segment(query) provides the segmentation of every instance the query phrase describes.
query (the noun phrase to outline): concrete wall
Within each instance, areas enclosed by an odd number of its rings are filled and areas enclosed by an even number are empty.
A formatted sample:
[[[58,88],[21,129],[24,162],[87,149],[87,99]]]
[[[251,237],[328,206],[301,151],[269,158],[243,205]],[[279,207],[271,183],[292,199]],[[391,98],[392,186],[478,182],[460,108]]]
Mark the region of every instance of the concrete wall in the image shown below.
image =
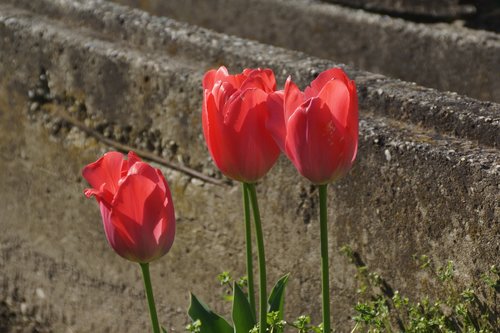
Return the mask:
[[[379,12],[402,15],[407,15],[411,17],[416,17],[422,19],[428,19],[432,18],[437,19],[449,19],[458,18],[476,13],[476,8],[472,5],[465,5],[459,0],[442,0],[438,1],[428,0],[326,0],[328,2]]]
[[[7,306],[13,325],[27,332],[35,325],[41,331],[68,332],[142,332],[149,326],[138,267],[115,256],[106,243],[97,206],[81,194],[86,185],[80,174],[81,167],[111,148],[71,124],[71,118],[108,138],[148,151],[217,179],[221,177],[211,162],[203,142],[200,122],[202,73],[223,63],[233,71],[252,66],[272,67],[281,83],[289,74],[303,87],[319,72],[337,64],[301,53],[225,35],[102,1],[42,0],[36,2],[1,0],[0,5],[0,95],[0,227],[0,301]],[[471,282],[492,264],[498,264],[500,247],[500,166],[499,151],[500,105],[427,88],[345,66],[350,76],[356,80],[360,98],[360,147],[357,161],[349,176],[329,187],[329,207],[334,323],[341,332],[349,330],[355,291],[354,268],[337,250],[347,243],[376,271],[386,278],[391,286],[410,296],[433,291],[413,288],[422,279],[411,259],[413,254],[428,254],[439,263],[455,260],[460,284]],[[244,243],[238,184],[215,185],[162,166],[172,188],[179,223],[177,237],[171,253],[151,266],[161,321],[179,332],[187,320],[186,313],[189,289],[221,311],[229,307],[215,291],[217,273],[228,269],[240,276],[244,271]],[[258,186],[262,207],[270,282],[290,271],[291,275],[286,307],[290,318],[308,312],[316,323],[320,321],[319,238],[316,190],[298,176],[291,164],[283,157]]]
[[[225,33],[305,52],[311,55],[350,65],[363,69],[442,90],[448,90],[479,99],[500,102],[500,82],[497,77],[500,72],[500,38],[498,34],[464,28],[459,24],[420,24],[316,1],[298,0],[172,0],[168,1],[148,0],[116,0],[118,2],[146,10],[156,15],[164,15]]]

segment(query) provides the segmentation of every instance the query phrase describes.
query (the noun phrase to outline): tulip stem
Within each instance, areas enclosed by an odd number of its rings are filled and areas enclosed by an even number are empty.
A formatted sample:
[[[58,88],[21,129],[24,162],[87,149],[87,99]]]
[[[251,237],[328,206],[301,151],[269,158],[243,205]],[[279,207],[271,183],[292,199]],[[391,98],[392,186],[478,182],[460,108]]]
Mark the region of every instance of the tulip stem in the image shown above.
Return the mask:
[[[330,298],[329,275],[328,243],[327,216],[327,184],[319,185],[320,214],[320,227],[321,249],[322,284],[323,325],[323,333],[331,333],[330,314]]]
[[[249,303],[254,314],[256,309],[255,300],[254,284],[253,267],[253,254],[252,249],[251,222],[250,209],[249,194],[245,187],[245,183],[242,183],[242,187],[244,207],[245,228],[246,246],[246,262],[247,268],[248,290],[248,297]]]
[[[153,331],[153,333],[160,333],[160,328],[154,299],[151,281],[149,267],[149,263],[140,263],[141,268],[143,276],[144,284],[147,298],[149,307],[151,320]]]
[[[255,225],[255,231],[257,243],[259,270],[259,287],[260,291],[259,302],[260,307],[259,328],[259,333],[266,333],[267,329],[267,301],[266,278],[266,273],[265,256],[263,236],[259,209],[256,192],[254,184],[246,183],[246,187],[249,194],[252,207]]]

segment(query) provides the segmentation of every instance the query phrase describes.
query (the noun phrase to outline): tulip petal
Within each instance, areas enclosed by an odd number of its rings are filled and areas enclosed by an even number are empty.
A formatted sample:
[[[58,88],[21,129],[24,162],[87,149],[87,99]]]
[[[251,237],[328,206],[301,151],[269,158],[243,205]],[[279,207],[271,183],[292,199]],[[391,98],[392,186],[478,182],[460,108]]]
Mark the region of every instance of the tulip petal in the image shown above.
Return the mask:
[[[259,69],[245,68],[244,70],[243,68],[242,74],[248,77],[254,72],[260,70],[260,67]]]
[[[164,204],[165,206],[170,205],[172,205],[173,202],[171,196],[170,190],[165,178],[162,173],[159,169],[155,169],[159,181],[157,184],[162,190],[165,193],[166,197],[166,201]]]
[[[225,81],[226,77],[230,76],[228,71],[226,67],[225,66],[221,66],[215,73],[214,78],[214,84],[219,81]]]
[[[137,162],[141,162],[141,160],[138,155],[134,152],[130,150],[127,156],[129,158],[126,160],[124,159],[122,163],[121,174],[120,179],[118,183],[119,186],[128,173],[129,170],[131,166]]]
[[[344,153],[349,156],[350,164],[354,161],[357,152],[358,140],[358,104],[356,88],[353,81],[348,81],[345,85],[343,80],[332,80],[325,85],[318,96],[320,98],[327,104],[333,115],[346,130],[345,145],[345,149]]]
[[[129,168],[134,165],[134,164],[138,162],[142,162],[141,158],[134,152],[133,151],[129,151],[128,156],[128,162]]]
[[[101,213],[105,234],[109,244],[114,249],[116,253],[125,258],[130,260],[137,261],[134,253],[135,249],[135,242],[132,236],[126,229],[122,228],[120,230],[115,227],[115,224],[120,224],[112,221],[117,218],[113,216],[111,208],[106,204],[100,201],[99,205]]]
[[[113,201],[112,205],[114,209],[119,211],[124,215],[139,224],[143,224],[144,208],[144,202],[151,194],[155,190],[157,186],[153,181],[142,175],[138,174],[134,174],[127,176],[121,185]]]
[[[205,99],[205,106],[202,116],[202,122],[203,130],[208,149],[215,163],[220,170],[227,175],[228,173],[227,167],[234,164],[234,157],[225,146],[230,143],[228,139],[229,137],[226,133],[227,129],[224,125],[222,112],[217,109],[213,94],[207,93]]]
[[[263,91],[259,89],[248,89],[242,92],[234,94],[224,110],[224,124],[232,128],[237,132],[240,132],[242,127],[245,122],[247,117],[250,116],[254,118],[257,114],[251,111],[258,105],[266,103],[268,95]],[[251,123],[256,125],[257,121]]]
[[[214,102],[215,100],[217,110],[220,110],[232,96],[235,93],[236,89],[233,85],[227,82],[217,82],[212,90],[212,93],[214,97]]]
[[[161,241],[167,228],[167,221],[168,217],[167,210],[164,203],[171,204],[171,200],[166,200],[165,193],[161,190],[159,186],[156,186],[154,190],[149,197],[145,199],[144,205],[143,218],[143,229],[146,225],[148,227],[146,229],[151,231],[151,235],[157,243],[154,245],[160,245],[160,241]],[[171,221],[174,219],[170,218],[169,220]]]
[[[348,150],[351,157],[351,165],[354,161],[357,153],[358,145],[359,120],[358,109],[358,99],[355,82],[351,80],[348,84],[348,88],[350,92],[350,97],[349,110],[346,125],[347,131],[351,139],[351,146]]]
[[[270,93],[276,91],[276,79],[274,73],[271,69],[267,68],[263,70],[262,69],[262,74],[261,76],[266,83],[267,89],[264,89],[265,92]]]
[[[237,74],[229,77],[231,78],[229,82],[231,82],[236,89],[240,89],[241,87],[248,78],[246,75],[241,74]]]
[[[284,91],[278,91],[268,95],[267,103],[268,109],[268,117],[266,127],[277,144],[282,152],[286,151],[285,150],[285,146],[286,130],[284,114]]]
[[[113,194],[108,191],[108,190],[104,189],[105,185],[104,183],[99,190],[94,189],[92,188],[88,188],[84,190],[84,194],[87,198],[91,198],[93,196],[96,198],[97,202],[105,201],[108,205],[112,202],[113,198]]]
[[[321,72],[317,78],[311,82],[310,86],[306,88],[304,92],[305,94],[305,98],[308,99],[317,96],[323,88],[326,83],[332,80],[339,80],[347,84],[349,80],[347,76],[343,70],[339,68],[334,68]]]
[[[167,229],[167,224],[164,218],[161,218],[159,222],[156,225],[153,230],[153,235],[154,239],[159,246],[162,237],[165,233]]]
[[[347,121],[349,114],[350,94],[348,89],[345,83],[340,80],[333,80],[326,83],[323,87],[318,96],[328,107],[334,116],[344,128],[347,126]]]
[[[257,88],[262,90],[267,93],[273,93],[276,89],[276,82],[274,74],[271,69],[262,69],[257,69],[249,70],[251,69],[246,69],[242,72],[248,77],[239,89],[244,90],[251,88]]]
[[[224,110],[224,121],[221,125],[218,132],[213,134],[219,141],[221,152],[219,161],[213,154],[216,163],[223,173],[236,180],[252,182],[262,177],[271,167],[275,162],[279,154],[279,148],[266,128],[267,116],[268,118],[267,98],[268,94],[259,89],[247,89],[232,96]],[[213,143],[213,137],[210,142]]]
[[[168,186],[160,170],[159,170],[144,162],[136,162],[129,170],[128,175],[139,174],[147,178],[159,186],[163,193],[166,193]]]
[[[124,240],[128,244],[133,244],[133,240],[129,233],[125,229],[122,236],[117,235],[117,231],[112,221],[111,214],[112,210],[111,210],[110,206],[103,202],[99,202],[99,206],[102,218],[103,224],[104,229],[106,237],[110,245],[115,249],[115,247],[119,247],[119,248],[124,246]]]
[[[162,221],[161,226],[164,237],[160,237],[156,234],[158,227],[155,230],[155,237],[158,237],[158,243],[161,244],[168,249],[170,249],[174,241],[176,228],[176,222],[174,206],[173,201],[169,187],[161,171],[157,169],[158,174],[162,184],[164,188],[164,199],[163,204],[166,214]],[[160,188],[162,186],[159,184]]]
[[[299,107],[289,120],[287,127],[286,150],[288,156],[301,174],[315,184],[324,184],[336,178],[343,171],[338,168],[342,163],[343,155],[345,130],[333,116],[328,107],[320,98],[313,98],[306,105],[306,103]]]
[[[143,176],[147,178],[156,184],[159,183],[160,180],[156,171],[157,170],[147,163],[143,162],[136,162],[129,170],[128,175],[133,175],[138,174]]]
[[[120,187],[115,198],[111,215],[113,225],[121,238],[129,248],[129,252],[133,254],[134,258],[127,258],[135,261],[146,262],[153,260],[167,252],[172,244],[166,240],[173,241],[173,235],[168,237],[164,232],[166,231],[168,214],[165,205],[165,193],[161,190],[159,186],[144,176],[139,174],[134,174],[128,176]]]
[[[230,75],[226,67],[222,66],[219,69],[207,71],[204,76],[202,82],[203,90],[207,89],[211,91],[217,83],[227,83],[232,86],[236,89],[240,87],[245,80],[247,79],[247,75],[240,74],[236,75]]]
[[[305,102],[304,95],[296,85],[291,79],[291,77],[288,77],[285,84],[284,91],[284,119],[286,124],[290,117],[295,111],[299,106]]]
[[[101,196],[101,192],[102,191],[91,188],[88,188],[84,190],[84,195],[88,198],[92,198],[90,197],[95,196],[97,198]]]
[[[112,151],[114,152],[109,152],[95,162],[87,165],[82,171],[83,176],[94,189],[101,189],[104,184],[104,189],[114,194],[118,191],[118,184],[121,177],[121,173],[123,161],[123,154]]]
[[[230,75],[226,67],[222,66],[217,70],[217,71],[214,79],[216,84],[219,81],[228,83],[236,89],[238,89],[243,83],[247,78],[247,75],[242,74]]]
[[[202,82],[202,86],[205,91],[205,89],[212,90],[213,87],[215,83],[216,70],[214,69],[206,72],[203,78]]]
[[[216,108],[214,98],[210,91],[206,90],[205,89],[202,105],[202,128],[205,139],[208,145],[209,136],[208,133],[208,104],[210,104],[211,111],[212,110],[216,110]]]
[[[249,182],[253,182],[260,178],[269,171],[276,161],[279,156],[280,150],[266,126],[268,122],[268,109],[267,102],[268,94],[259,89],[250,89],[243,92],[240,97],[241,105],[234,104],[233,107],[239,109],[239,116],[233,127],[238,134],[233,137],[237,145],[235,151],[237,159],[240,163],[239,168],[241,171],[243,180]]]

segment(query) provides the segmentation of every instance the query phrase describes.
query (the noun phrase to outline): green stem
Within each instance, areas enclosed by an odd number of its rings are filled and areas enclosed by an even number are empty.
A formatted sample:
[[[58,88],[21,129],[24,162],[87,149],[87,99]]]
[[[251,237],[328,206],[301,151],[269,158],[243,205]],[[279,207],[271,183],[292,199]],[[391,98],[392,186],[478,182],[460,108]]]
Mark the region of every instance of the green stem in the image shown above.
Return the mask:
[[[328,242],[327,217],[327,184],[319,186],[320,214],[320,227],[321,249],[322,284],[323,319],[324,333],[331,333],[330,314],[330,299],[329,276]]]
[[[140,263],[141,268],[143,276],[144,284],[147,298],[148,302],[153,331],[155,333],[160,333],[160,328],[158,320],[156,308],[153,293],[150,275],[149,268],[149,263]]]
[[[256,308],[255,301],[254,283],[253,268],[252,238],[251,233],[250,204],[249,199],[249,195],[245,188],[245,184],[242,182],[242,187],[244,206],[245,229],[246,245],[246,262],[247,268],[248,290],[248,297],[251,308],[254,313]]]
[[[259,300],[260,304],[259,331],[261,333],[266,333],[267,327],[267,301],[266,278],[265,253],[264,248],[263,234],[262,229],[260,215],[257,198],[255,186],[254,184],[245,183],[246,187],[250,196],[251,205],[252,205],[254,219],[255,225],[255,231],[257,243],[258,256],[259,268],[259,281],[260,295]]]

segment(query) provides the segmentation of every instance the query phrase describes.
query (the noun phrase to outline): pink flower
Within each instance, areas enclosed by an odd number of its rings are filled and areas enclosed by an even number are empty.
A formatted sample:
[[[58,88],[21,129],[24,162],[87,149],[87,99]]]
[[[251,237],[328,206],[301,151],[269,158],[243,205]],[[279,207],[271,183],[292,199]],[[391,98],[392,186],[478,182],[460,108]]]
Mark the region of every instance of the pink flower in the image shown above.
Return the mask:
[[[288,77],[283,91],[276,92],[269,97],[268,103],[270,112],[268,126],[276,142],[302,175],[315,184],[325,184],[333,181],[345,175],[351,167],[356,157],[358,141],[358,104],[355,84],[339,67],[322,72],[303,93]]]
[[[84,193],[88,197],[95,196],[99,204],[106,236],[111,247],[121,256],[132,261],[142,263],[148,263],[166,254],[173,244],[175,233],[175,217],[173,203],[169,188],[161,171],[141,161],[135,153],[129,152],[127,161],[120,152],[108,152],[97,161],[88,165],[83,169],[82,174],[92,188],[86,189]]]
[[[275,163],[279,155],[280,151],[266,127],[268,112],[266,102],[269,94],[275,91],[276,85],[274,74],[270,69],[245,69],[242,74],[230,75],[225,67],[221,67],[217,70],[208,71],[203,78],[204,98],[202,112],[203,133],[210,153],[215,163],[222,173],[231,178],[239,181],[252,183],[263,177]]]

